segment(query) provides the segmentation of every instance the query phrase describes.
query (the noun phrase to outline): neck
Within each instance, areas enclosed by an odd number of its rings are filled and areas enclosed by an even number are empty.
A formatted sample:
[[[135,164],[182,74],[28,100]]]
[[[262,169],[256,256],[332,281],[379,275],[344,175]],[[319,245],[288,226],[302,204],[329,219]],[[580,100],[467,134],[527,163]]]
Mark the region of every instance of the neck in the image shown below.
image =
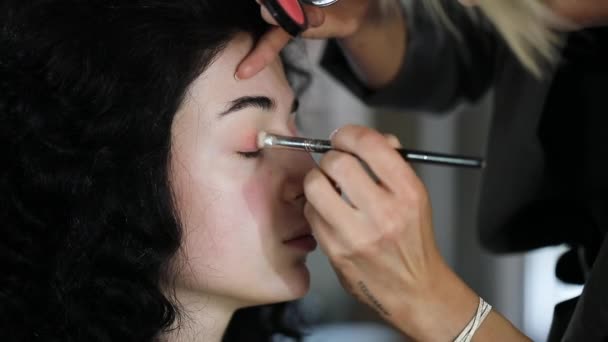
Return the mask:
[[[199,341],[220,342],[234,313],[240,307],[232,301],[222,298],[184,290],[177,290],[176,296],[178,303],[179,316],[172,329],[163,335],[162,341],[169,342],[184,342]]]

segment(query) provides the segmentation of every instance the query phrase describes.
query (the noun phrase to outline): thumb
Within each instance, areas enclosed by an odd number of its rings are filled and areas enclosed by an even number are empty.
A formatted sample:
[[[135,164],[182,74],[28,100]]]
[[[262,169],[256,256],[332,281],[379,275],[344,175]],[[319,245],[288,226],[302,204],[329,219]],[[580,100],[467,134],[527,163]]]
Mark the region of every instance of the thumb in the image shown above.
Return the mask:
[[[304,6],[304,9],[306,17],[308,22],[309,28],[315,28],[321,26],[325,21],[325,13],[321,8],[314,6],[306,5],[308,6]]]

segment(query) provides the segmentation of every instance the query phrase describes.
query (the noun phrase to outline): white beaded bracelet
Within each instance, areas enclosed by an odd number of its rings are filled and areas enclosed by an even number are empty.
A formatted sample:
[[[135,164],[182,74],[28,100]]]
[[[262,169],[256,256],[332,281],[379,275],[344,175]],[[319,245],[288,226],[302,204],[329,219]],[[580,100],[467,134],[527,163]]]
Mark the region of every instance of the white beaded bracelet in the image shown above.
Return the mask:
[[[473,336],[477,330],[481,325],[485,319],[492,309],[491,305],[486,302],[480,297],[479,300],[479,304],[475,315],[463,330],[453,342],[469,342],[472,340]]]

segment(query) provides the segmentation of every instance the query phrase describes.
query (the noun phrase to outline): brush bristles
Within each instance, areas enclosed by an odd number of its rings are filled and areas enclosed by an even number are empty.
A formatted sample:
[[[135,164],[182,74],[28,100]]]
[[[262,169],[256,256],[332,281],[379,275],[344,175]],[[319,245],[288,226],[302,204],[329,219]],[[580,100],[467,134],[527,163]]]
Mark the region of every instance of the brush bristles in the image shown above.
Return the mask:
[[[260,131],[258,134],[257,141],[257,147],[261,149],[262,148],[273,145],[272,144],[272,137],[264,131]]]

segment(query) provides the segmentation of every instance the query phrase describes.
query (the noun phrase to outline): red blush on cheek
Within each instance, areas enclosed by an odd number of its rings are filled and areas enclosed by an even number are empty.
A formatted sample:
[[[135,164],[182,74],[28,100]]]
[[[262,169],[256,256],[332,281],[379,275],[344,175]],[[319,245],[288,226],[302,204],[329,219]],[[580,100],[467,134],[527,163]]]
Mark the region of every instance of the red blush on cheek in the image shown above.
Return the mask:
[[[255,222],[262,227],[267,226],[271,221],[271,212],[273,200],[272,185],[271,183],[273,175],[272,169],[264,170],[264,174],[260,177],[251,177],[243,186],[242,193],[250,213]]]

